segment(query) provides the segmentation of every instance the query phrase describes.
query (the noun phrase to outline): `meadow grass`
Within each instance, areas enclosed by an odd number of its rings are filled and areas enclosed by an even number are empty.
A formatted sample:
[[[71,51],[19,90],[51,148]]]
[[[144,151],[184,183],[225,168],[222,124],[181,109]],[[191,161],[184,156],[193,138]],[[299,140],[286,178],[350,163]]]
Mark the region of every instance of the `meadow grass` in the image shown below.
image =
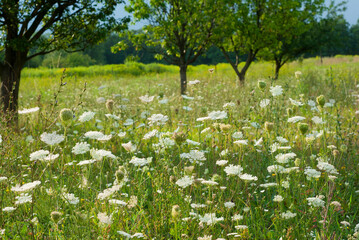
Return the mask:
[[[20,94],[20,133],[12,132],[3,125],[0,130],[0,183],[1,187],[0,210],[0,238],[9,239],[255,239],[358,239],[359,230],[358,101],[359,60],[356,56],[326,59],[306,59],[302,62],[294,62],[284,67],[278,80],[272,80],[274,65],[259,61],[250,68],[245,85],[239,85],[229,64],[190,66],[188,73],[189,84],[187,95],[179,95],[178,68],[173,66],[132,64],[68,69],[64,73],[62,69],[27,69],[23,71]],[[213,74],[208,73],[208,68],[216,68]]]

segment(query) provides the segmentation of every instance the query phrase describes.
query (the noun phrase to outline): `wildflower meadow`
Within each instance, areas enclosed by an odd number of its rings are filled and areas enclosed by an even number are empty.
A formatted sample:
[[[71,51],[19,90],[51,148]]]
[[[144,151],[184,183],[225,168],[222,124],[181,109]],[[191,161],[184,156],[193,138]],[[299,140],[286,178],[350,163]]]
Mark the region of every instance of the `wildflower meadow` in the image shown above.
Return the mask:
[[[0,239],[196,239],[200,240],[245,239],[359,239],[359,144],[358,140],[359,62],[358,57],[338,57],[321,60],[312,58],[284,66],[278,81],[268,77],[272,74],[273,64],[266,62],[256,62],[243,85],[239,85],[229,64],[190,66],[188,74],[188,87],[186,95],[179,95],[178,67],[151,64],[152,66],[132,63],[126,65],[67,69],[25,69],[22,74],[19,104],[19,129],[15,131],[0,123]]]

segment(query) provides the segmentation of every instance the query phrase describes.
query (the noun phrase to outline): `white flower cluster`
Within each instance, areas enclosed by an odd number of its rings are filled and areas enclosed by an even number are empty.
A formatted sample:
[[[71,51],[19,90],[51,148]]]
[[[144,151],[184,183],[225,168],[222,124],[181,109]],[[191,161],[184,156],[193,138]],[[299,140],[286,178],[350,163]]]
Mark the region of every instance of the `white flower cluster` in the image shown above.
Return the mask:
[[[198,163],[200,165],[204,164],[200,162],[202,162],[206,160],[206,158],[204,154],[204,152],[197,150],[190,150],[190,152],[188,153],[183,153],[179,155],[181,156],[179,157],[188,159],[191,163]]]
[[[38,160],[42,160],[46,158],[49,153],[49,151],[45,150],[39,150],[30,154],[30,160],[33,161]]]
[[[225,167],[224,171],[226,172],[228,176],[235,175],[240,176],[242,173],[243,169],[242,167],[238,165],[234,165],[230,164],[229,166]]]
[[[36,181],[28,183],[27,183],[21,186],[18,185],[11,188],[12,191],[21,193],[24,192],[28,192],[32,190],[37,187],[37,186],[41,184],[41,181]]]
[[[197,118],[197,121],[214,120],[218,120],[225,119],[227,118],[227,112],[223,111],[213,111],[209,113],[207,117]]]
[[[118,158],[109,151],[101,149],[97,150],[99,149],[91,149],[90,152],[91,155],[94,160],[100,161],[105,157],[115,159]]]
[[[83,154],[89,151],[90,151],[90,144],[89,144],[85,142],[78,142],[72,149],[72,153],[74,153],[76,155]]]
[[[146,158],[140,158],[133,156],[129,163],[133,164],[135,166],[140,166],[140,167],[150,164],[152,161],[152,157]]]
[[[336,168],[332,165],[326,162],[318,162],[317,166],[318,168],[319,169],[328,173],[333,174],[339,174]]]
[[[281,86],[279,85],[275,85],[277,86],[272,86],[270,87],[270,91],[273,97],[279,96],[283,94],[283,90]]]
[[[26,114],[33,113],[39,111],[39,107],[34,107],[34,108],[19,110],[18,109],[18,114]]]
[[[87,122],[93,119],[95,115],[95,112],[87,111],[89,112],[85,112],[79,117],[79,121],[82,122]]]
[[[156,136],[156,135],[158,132],[158,130],[154,129],[156,130],[153,130],[149,132],[144,135],[143,140],[147,140],[152,138],[152,137]]]
[[[290,123],[296,123],[300,121],[304,120],[307,118],[300,116],[295,116],[288,119],[289,124]]]
[[[294,213],[290,212],[291,211],[288,211],[281,213],[281,218],[285,219],[289,219],[293,218],[298,214]]]
[[[309,206],[316,207],[324,207],[325,203],[320,197],[309,197],[311,198],[307,198],[308,204]]]
[[[199,219],[201,223],[206,223],[208,225],[213,225],[219,221],[224,221],[224,218],[223,217],[217,218],[215,213],[207,213],[203,216],[199,216]]]
[[[189,178],[191,177],[185,176],[183,177],[182,178],[177,180],[176,183],[179,187],[184,188],[188,187],[188,186],[192,185],[193,181],[193,179]]]
[[[102,132],[96,131],[89,131],[87,132],[83,135],[87,138],[92,139],[96,139],[96,140],[101,138],[105,136],[104,135]]]
[[[64,135],[60,135],[55,133],[57,132],[49,133],[43,132],[40,137],[41,141],[42,141],[47,144],[51,146],[54,145],[61,143],[65,139]]]
[[[149,125],[152,126],[161,126],[165,124],[168,120],[169,119],[168,116],[167,116],[160,114],[152,114],[154,115],[150,115],[152,116],[148,118],[149,121]]]
[[[64,193],[62,197],[62,198],[70,203],[70,204],[75,205],[79,203],[79,198],[77,197],[72,193]]]
[[[322,173],[318,171],[309,167],[308,167],[304,170],[304,174],[307,175],[307,179],[310,180],[312,179],[310,178],[320,178],[321,174]]]
[[[275,157],[277,162],[283,164],[287,163],[295,157],[296,157],[296,154],[294,153],[288,153],[284,154],[280,153],[275,156],[277,157]]]
[[[153,101],[154,100],[154,96],[148,96],[147,94],[138,98],[144,103],[149,103]]]

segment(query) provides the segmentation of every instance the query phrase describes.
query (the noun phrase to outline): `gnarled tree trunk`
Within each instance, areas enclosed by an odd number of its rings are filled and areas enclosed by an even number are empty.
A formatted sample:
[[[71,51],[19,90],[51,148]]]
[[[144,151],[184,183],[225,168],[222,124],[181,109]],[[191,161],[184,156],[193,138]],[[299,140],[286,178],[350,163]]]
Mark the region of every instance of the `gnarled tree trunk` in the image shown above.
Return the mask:
[[[1,89],[0,91],[1,95],[2,111],[5,115],[9,125],[17,125],[18,117],[18,112],[17,114],[18,106],[18,100],[20,84],[21,71],[26,61],[27,52],[21,52],[12,50],[8,48],[5,52],[5,56],[4,61],[0,66]]]

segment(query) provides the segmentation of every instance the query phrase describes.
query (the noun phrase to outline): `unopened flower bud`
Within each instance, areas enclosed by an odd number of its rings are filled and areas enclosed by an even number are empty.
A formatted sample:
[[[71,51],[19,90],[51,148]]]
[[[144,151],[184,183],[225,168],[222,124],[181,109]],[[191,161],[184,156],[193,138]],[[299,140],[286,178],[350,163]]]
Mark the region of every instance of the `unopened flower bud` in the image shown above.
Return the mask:
[[[183,132],[175,132],[172,137],[176,143],[176,144],[180,145],[184,142],[185,142],[187,137],[185,133]]]
[[[265,129],[269,132],[271,132],[273,130],[274,124],[275,123],[269,122],[265,122],[264,127],[265,125]]]
[[[298,129],[303,135],[308,131],[309,127],[307,123],[298,123]]]
[[[179,205],[174,205],[172,208],[171,214],[174,221],[177,221],[179,219],[180,215],[180,209]]]
[[[175,176],[171,175],[169,180],[170,180],[171,183],[175,183],[177,180]]]
[[[293,109],[291,108],[287,108],[287,114],[288,116],[292,116],[293,114]]]
[[[51,211],[51,219],[56,223],[58,223],[60,220],[62,215],[63,215],[62,213],[57,211],[53,211],[52,213]]]
[[[189,167],[184,167],[184,170],[185,174],[189,175],[193,175],[192,174],[194,170],[194,166],[187,166]]]
[[[323,108],[324,104],[325,106],[325,100],[326,102],[325,97],[324,95],[321,95],[317,97],[316,100],[319,106]]]
[[[110,99],[109,98],[106,102],[106,107],[108,111],[112,114],[113,112],[114,105],[114,101]]]
[[[59,115],[63,125],[66,126],[70,125],[72,121],[73,117],[73,113],[70,109],[66,108],[65,108],[61,110]]]
[[[263,91],[266,87],[267,83],[266,85],[266,82],[259,80],[258,83],[258,88]]]
[[[118,182],[121,182],[124,178],[126,174],[126,171],[124,167],[122,166],[121,165],[115,173],[116,178]]]
[[[334,149],[332,153],[334,157],[335,157],[339,156],[340,152],[336,149]]]
[[[346,152],[347,152],[348,147],[344,144],[343,143],[340,147],[340,151],[345,153]]]
[[[231,126],[230,124],[220,124],[220,128],[223,133],[226,133],[230,130]]]

